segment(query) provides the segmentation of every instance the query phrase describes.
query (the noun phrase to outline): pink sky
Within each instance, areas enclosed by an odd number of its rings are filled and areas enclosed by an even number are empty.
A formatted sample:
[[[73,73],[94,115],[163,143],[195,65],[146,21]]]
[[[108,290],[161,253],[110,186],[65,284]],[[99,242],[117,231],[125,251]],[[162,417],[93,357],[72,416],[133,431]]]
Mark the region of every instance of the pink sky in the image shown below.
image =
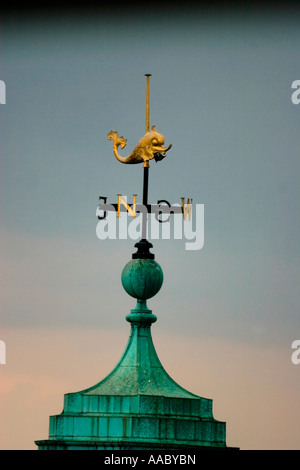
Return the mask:
[[[153,329],[154,344],[165,369],[183,387],[196,394],[213,399],[214,418],[227,421],[227,444],[245,449],[300,449],[299,438],[300,409],[299,404],[300,367],[291,363],[291,349],[283,350],[265,347],[258,347],[211,338],[197,340],[177,335],[167,335],[159,329],[158,324]],[[1,413],[1,450],[35,449],[34,440],[48,438],[49,415],[62,412],[64,394],[81,390],[102,380],[112,369],[122,353],[127,341],[129,326],[124,321],[124,328],[115,330],[77,329],[60,330],[40,329],[3,329],[7,350],[7,363],[1,366],[1,389],[0,393]]]

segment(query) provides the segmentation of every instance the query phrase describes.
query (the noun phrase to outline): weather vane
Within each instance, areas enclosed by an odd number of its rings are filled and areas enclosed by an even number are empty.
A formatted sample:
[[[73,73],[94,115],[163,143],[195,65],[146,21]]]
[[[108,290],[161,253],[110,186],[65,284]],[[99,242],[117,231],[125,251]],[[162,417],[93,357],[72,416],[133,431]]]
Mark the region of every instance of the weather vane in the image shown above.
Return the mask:
[[[138,252],[133,254],[131,258],[143,258],[154,259],[154,255],[148,251],[153,245],[147,241],[147,213],[154,213],[158,214],[167,213],[182,213],[185,220],[188,213],[190,219],[191,216],[192,200],[188,199],[186,207],[185,203],[185,199],[181,197],[182,206],[172,206],[165,200],[158,201],[156,205],[148,203],[149,162],[153,159],[157,162],[162,161],[166,156],[166,152],[172,147],[171,143],[168,147],[164,146],[165,140],[164,136],[156,130],[154,125],[150,129],[149,110],[149,79],[152,74],[145,74],[146,78],[146,119],[145,134],[139,141],[132,152],[126,157],[122,157],[118,151],[119,146],[122,150],[126,146],[127,140],[116,131],[111,130],[106,137],[113,142],[113,152],[118,161],[125,164],[136,164],[143,163],[143,200],[142,204],[136,204],[136,194],[133,195],[133,200],[132,209],[124,199],[121,194],[118,194],[118,203],[112,204],[107,204],[107,197],[100,196],[99,199],[104,203],[98,206],[98,210],[105,212],[103,216],[98,215],[98,219],[102,220],[106,218],[106,211],[112,210],[117,212],[117,217],[119,217],[121,211],[128,211],[134,218],[137,212],[143,212],[142,227],[142,236],[140,241],[134,245],[138,248]],[[161,206],[160,203],[166,203],[166,206]],[[157,218],[159,222],[163,221]]]
[[[164,136],[157,131],[154,126],[151,127],[151,131],[149,131],[149,78],[152,74],[146,74],[147,80],[146,103],[146,133],[139,141],[131,154],[127,157],[121,157],[118,152],[118,148],[120,145],[122,150],[126,146],[127,140],[119,136],[117,131],[110,131],[108,135],[108,139],[113,140],[113,150],[116,157],[120,162],[127,164],[136,164],[144,162],[144,169],[149,168],[149,161],[154,158],[156,162],[162,160],[165,156],[166,152],[173,146],[164,147]],[[149,170],[144,170],[144,173]]]
[[[155,218],[162,210],[160,203],[167,204],[165,200],[158,201],[157,205],[148,204],[148,183],[149,161],[153,159],[160,161],[170,147],[164,147],[164,137],[152,128],[149,132],[149,73],[147,76],[146,134],[139,142],[130,156],[123,159],[117,153],[118,146],[125,146],[126,140],[118,136],[117,131],[111,131],[107,137],[113,140],[115,156],[123,163],[144,163],[143,204],[136,204],[136,194],[131,208],[119,193],[117,204],[106,204],[107,198],[100,195],[99,199],[105,202],[96,208],[105,215],[98,215],[100,228],[116,225],[116,217],[106,217],[106,211],[116,211],[119,218],[121,209],[135,218],[137,212],[142,213],[142,239],[134,245],[138,250],[126,264],[121,272],[121,281],[125,292],[136,300],[136,305],[125,318],[132,325],[128,342],[121,358],[113,370],[101,381],[90,387],[74,393],[65,394],[63,413],[50,417],[50,426],[49,439],[45,440],[35,441],[40,450],[86,449],[103,450],[109,449],[112,456],[105,459],[105,464],[124,463],[113,459],[111,451],[128,450],[185,449],[194,453],[196,449],[209,449],[226,448],[226,422],[215,420],[212,410],[212,400],[193,394],[179,385],[171,378],[162,365],[156,352],[151,335],[151,325],[158,319],[147,306],[147,301],[155,296],[161,289],[164,277],[162,268],[149,250],[153,245],[147,241],[147,215],[156,211]],[[182,197],[182,207],[176,206],[186,219],[187,210]],[[176,211],[167,203],[169,213]],[[185,459],[183,463],[195,463]],[[176,218],[182,222],[180,214]],[[122,219],[127,224],[127,216]],[[139,217],[133,223],[140,222]]]

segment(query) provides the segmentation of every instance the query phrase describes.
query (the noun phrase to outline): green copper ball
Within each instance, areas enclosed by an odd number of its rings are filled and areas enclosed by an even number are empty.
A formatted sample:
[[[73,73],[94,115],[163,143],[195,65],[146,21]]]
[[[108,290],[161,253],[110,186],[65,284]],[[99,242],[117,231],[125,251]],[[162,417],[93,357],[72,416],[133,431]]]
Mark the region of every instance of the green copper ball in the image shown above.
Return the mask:
[[[125,266],[122,272],[122,284],[126,292],[133,297],[137,299],[148,299],[156,295],[159,291],[163,282],[163,272],[159,264],[155,260],[149,259],[138,259],[131,259]]]

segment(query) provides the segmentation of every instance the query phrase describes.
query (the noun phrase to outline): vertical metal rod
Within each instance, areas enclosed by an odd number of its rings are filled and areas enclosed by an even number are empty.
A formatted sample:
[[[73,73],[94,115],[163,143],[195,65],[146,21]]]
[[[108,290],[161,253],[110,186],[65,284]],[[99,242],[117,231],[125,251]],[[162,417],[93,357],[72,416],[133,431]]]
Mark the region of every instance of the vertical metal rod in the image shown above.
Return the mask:
[[[145,74],[146,78],[147,76],[146,89],[146,129],[146,133],[149,132],[149,76],[150,78],[151,74]]]
[[[147,235],[147,217],[148,195],[148,189],[149,167],[149,163],[148,161],[144,163],[144,165],[143,194],[143,203],[144,209],[142,225],[142,239],[145,240]],[[149,132],[149,78],[152,74],[145,74],[146,78],[146,126],[146,133]]]
[[[143,204],[144,208],[142,224],[142,239],[145,240],[147,236],[147,219],[148,213],[147,215],[148,207],[148,186],[149,170],[149,166],[145,166],[144,169],[143,190]]]
[[[148,183],[149,171],[149,167],[144,167],[144,176],[143,193],[143,205],[147,206],[148,202]]]

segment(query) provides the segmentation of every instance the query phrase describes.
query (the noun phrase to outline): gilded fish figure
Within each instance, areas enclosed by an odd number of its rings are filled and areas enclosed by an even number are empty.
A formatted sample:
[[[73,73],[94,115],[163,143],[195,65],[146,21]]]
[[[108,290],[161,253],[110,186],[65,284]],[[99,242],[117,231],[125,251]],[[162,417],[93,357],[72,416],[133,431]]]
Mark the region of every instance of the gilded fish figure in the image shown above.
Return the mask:
[[[164,136],[155,129],[155,126],[152,126],[151,130],[144,135],[137,144],[131,154],[126,157],[119,156],[118,149],[119,145],[123,149],[127,143],[127,139],[121,136],[119,136],[117,131],[110,131],[108,134],[108,139],[113,141],[113,151],[116,158],[121,162],[127,164],[135,164],[144,162],[144,166],[148,166],[148,162],[154,158],[156,161],[160,161],[166,156],[166,152],[173,146],[171,144],[167,147],[164,146]]]

